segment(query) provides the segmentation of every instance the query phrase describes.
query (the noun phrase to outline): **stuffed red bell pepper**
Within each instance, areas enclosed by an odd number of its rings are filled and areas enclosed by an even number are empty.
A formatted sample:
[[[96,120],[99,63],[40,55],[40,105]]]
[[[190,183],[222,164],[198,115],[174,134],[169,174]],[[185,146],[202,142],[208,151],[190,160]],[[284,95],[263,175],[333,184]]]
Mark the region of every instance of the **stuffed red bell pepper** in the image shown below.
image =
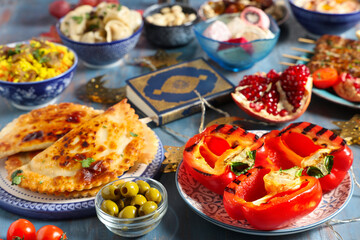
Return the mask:
[[[261,230],[274,230],[285,226],[308,214],[314,210],[320,202],[322,197],[322,191],[318,179],[310,176],[301,176],[302,172],[302,168],[296,167],[285,170],[273,170],[269,168],[255,167],[250,170],[245,174],[240,175],[227,186],[224,192],[223,199],[224,206],[229,216],[237,220],[245,219],[255,228]]]
[[[299,122],[290,125],[281,131],[275,130],[262,137],[264,144],[257,152],[257,159],[256,166],[271,167],[277,169],[283,168],[284,169],[294,166],[298,166],[304,168],[307,175],[313,176],[319,178],[323,192],[327,192],[337,187],[341,182],[350,168],[353,162],[353,153],[344,140],[331,131],[318,125],[306,122]]]
[[[215,193],[222,195],[225,188],[235,177],[253,167],[255,158],[256,149],[261,146],[261,142],[258,141],[258,138],[255,134],[247,132],[242,128],[235,126],[225,124],[227,125],[213,125],[207,128],[201,133],[194,136],[186,143],[183,155],[183,163],[188,173],[189,173],[200,183]]]

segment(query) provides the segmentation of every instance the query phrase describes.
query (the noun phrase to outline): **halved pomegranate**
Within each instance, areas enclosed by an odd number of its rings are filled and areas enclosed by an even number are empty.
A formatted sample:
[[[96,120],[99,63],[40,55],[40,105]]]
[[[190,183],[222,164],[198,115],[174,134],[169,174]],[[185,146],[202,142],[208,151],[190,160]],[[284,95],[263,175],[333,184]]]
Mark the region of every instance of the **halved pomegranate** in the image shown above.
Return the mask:
[[[349,101],[356,102],[360,102],[360,78],[356,78],[354,77],[350,74],[346,73],[342,73],[340,76],[340,80],[339,83],[333,86],[334,91],[341,97]]]
[[[311,100],[312,80],[309,69],[304,65],[296,65],[288,68],[282,73],[271,70],[267,73],[244,76],[232,95],[233,99],[238,106],[248,114],[258,119],[269,122],[278,123],[282,123],[294,120],[301,116],[306,110]]]

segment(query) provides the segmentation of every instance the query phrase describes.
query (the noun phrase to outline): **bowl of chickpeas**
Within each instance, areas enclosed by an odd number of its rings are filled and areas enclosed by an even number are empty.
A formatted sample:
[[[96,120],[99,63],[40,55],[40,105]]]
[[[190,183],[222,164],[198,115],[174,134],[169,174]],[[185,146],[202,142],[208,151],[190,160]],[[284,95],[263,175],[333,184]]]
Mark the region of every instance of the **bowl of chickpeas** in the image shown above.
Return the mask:
[[[163,4],[155,4],[146,9],[143,14],[143,18],[145,35],[146,39],[152,44],[159,47],[168,48],[172,48],[184,46],[191,42],[195,38],[194,34],[192,30],[193,25],[199,20],[197,13],[195,9],[185,4],[178,3],[174,4],[165,3]]]
[[[167,192],[164,186],[159,182],[153,179],[145,177],[125,177],[107,184],[98,192],[95,198],[95,205],[97,216],[102,223],[112,232],[117,235],[125,237],[139,237],[151,231],[160,223],[168,208],[168,201]]]

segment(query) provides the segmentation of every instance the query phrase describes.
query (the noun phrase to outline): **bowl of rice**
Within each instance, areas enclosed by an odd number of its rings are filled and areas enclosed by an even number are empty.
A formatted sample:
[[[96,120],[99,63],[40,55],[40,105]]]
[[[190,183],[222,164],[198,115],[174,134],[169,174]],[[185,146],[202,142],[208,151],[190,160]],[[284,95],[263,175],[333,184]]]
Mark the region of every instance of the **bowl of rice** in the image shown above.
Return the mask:
[[[68,47],[50,42],[37,40],[32,40],[28,41],[0,45],[0,95],[9,101],[15,107],[22,110],[29,110],[39,108],[55,102],[58,96],[65,90],[72,80],[78,61],[76,53]]]

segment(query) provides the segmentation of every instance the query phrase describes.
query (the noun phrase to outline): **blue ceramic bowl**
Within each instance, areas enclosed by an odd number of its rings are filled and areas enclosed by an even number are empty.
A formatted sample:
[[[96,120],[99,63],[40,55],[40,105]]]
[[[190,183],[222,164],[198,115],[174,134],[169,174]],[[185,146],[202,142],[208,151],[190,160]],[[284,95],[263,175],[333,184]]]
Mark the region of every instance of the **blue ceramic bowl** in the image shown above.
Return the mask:
[[[70,83],[72,79],[76,69],[78,63],[78,59],[76,53],[72,50],[68,48],[74,55],[74,62],[72,66],[65,72],[55,77],[41,81],[31,82],[24,82],[16,83],[5,81],[0,80],[0,95],[12,103],[13,106],[19,109],[24,110],[29,110],[39,108],[55,102],[57,98],[67,87]],[[10,47],[14,47],[19,44],[24,42],[18,42],[16,43],[6,44]]]
[[[187,5],[178,3],[171,4],[167,3],[162,4],[155,4],[146,9],[143,14],[144,22],[145,36],[148,41],[155,46],[167,48],[172,48],[184,46],[191,42],[195,38],[194,34],[192,30],[193,25],[198,21],[197,11],[193,8]],[[171,7],[175,5],[178,5],[182,7],[184,13],[188,14],[192,13],[196,14],[197,18],[193,21],[179,26],[159,26],[151,23],[146,20],[146,17],[150,16],[156,13],[159,13],[162,8],[167,7]]]
[[[218,41],[205,37],[202,33],[210,24],[217,20],[222,21],[226,23],[230,21],[233,17],[239,14],[224,14],[199,23],[194,26],[195,35],[202,49],[206,52],[208,56],[222,67],[228,70],[236,72],[252,67],[257,62],[264,58],[271,52],[278,40],[280,34],[280,30],[274,19],[270,17],[270,31],[274,34],[274,38],[270,39],[261,39],[252,41],[245,43],[231,43]]]
[[[79,58],[83,61],[86,66],[94,68],[102,68],[111,67],[115,65],[128,53],[135,47],[138,41],[142,31],[143,27],[143,22],[138,30],[133,33],[130,37],[123,39],[111,42],[91,43],[78,42],[70,39],[66,36],[60,31],[60,24],[63,19],[61,19],[56,25],[57,31],[64,45],[68,46],[68,47],[73,49],[77,54]]]
[[[317,35],[330,34],[336,35],[344,32],[355,26],[360,20],[360,11],[351,13],[343,14],[338,14],[324,13],[313,11],[307,10],[303,8],[299,7],[294,4],[294,0],[288,0],[293,14],[298,22],[309,32]]]

